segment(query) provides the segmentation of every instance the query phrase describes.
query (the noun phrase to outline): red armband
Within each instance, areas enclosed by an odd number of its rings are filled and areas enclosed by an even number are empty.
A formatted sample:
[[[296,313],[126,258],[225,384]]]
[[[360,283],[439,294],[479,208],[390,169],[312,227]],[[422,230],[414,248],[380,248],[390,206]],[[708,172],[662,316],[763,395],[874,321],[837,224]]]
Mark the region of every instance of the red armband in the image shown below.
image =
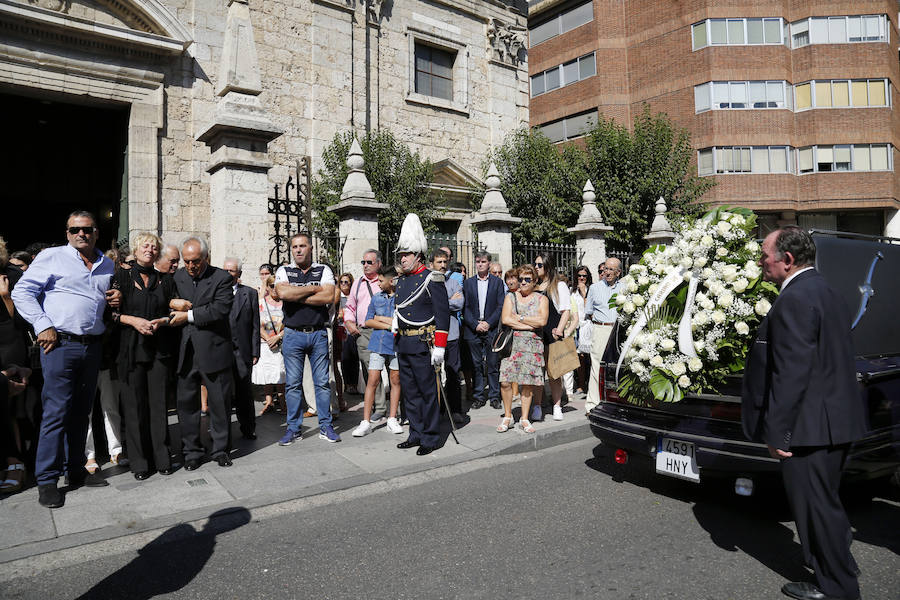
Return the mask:
[[[434,338],[435,347],[446,348],[448,335],[448,331],[435,331]]]

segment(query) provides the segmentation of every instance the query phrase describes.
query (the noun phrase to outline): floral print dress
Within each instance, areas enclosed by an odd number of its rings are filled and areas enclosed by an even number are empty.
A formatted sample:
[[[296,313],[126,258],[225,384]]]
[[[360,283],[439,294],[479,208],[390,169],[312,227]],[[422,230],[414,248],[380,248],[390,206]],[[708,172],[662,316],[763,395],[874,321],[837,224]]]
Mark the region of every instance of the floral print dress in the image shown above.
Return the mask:
[[[514,330],[511,345],[510,355],[506,358],[502,359],[500,367],[500,382],[515,382],[521,385],[542,385],[544,369],[544,346],[540,332]],[[516,314],[526,317],[537,316],[539,312],[540,294],[533,292],[529,297],[528,301],[518,301],[513,307]]]

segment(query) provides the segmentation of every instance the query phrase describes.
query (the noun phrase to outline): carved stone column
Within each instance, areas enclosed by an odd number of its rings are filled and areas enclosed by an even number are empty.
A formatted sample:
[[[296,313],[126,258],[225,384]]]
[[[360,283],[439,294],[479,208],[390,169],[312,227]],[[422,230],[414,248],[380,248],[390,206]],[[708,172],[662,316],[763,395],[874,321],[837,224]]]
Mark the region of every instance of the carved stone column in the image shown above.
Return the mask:
[[[583,189],[583,205],[576,225],[567,230],[576,235],[576,247],[582,264],[594,272],[601,263],[605,262],[606,256],[605,236],[607,231],[612,231],[612,227],[604,224],[601,214],[595,203],[596,196],[592,182],[588,180]]]
[[[356,278],[362,277],[363,272],[360,260],[367,249],[379,247],[378,213],[388,208],[387,204],[378,202],[364,171],[365,166],[361,148],[358,142],[354,137],[347,159],[348,176],[342,190],[340,202],[327,209],[340,217],[339,232],[340,241],[343,245],[341,271],[350,272]],[[384,264],[390,264],[390,257],[385,257]]]
[[[213,123],[196,138],[210,146],[210,245],[212,261],[219,266],[224,256],[236,256],[252,266],[266,262],[269,254],[268,171],[271,166],[268,156],[268,142],[282,134],[282,130],[273,124],[258,97],[262,90],[249,8],[246,0],[229,0],[225,34],[217,90],[218,99]]]
[[[495,164],[491,163],[485,182],[487,189],[480,210],[473,214],[470,222],[478,227],[478,243],[484,246],[496,259],[504,269],[509,269],[513,264],[511,227],[521,222],[521,218],[511,216],[500,188],[501,181]]]

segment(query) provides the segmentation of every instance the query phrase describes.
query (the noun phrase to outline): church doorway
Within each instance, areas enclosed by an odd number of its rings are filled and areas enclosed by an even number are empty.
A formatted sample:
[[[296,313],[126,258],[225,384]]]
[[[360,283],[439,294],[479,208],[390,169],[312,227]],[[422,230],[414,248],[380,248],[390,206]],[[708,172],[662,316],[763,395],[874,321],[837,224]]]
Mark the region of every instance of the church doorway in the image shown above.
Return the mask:
[[[23,249],[32,242],[65,243],[64,228],[67,215],[75,210],[88,210],[97,217],[99,231],[98,249],[105,250],[127,235],[127,205],[127,178],[126,167],[128,111],[126,106],[74,104],[46,98],[0,94],[0,114],[5,115],[4,140],[2,151],[3,178],[0,184],[0,205],[2,212],[0,231],[10,251]]]

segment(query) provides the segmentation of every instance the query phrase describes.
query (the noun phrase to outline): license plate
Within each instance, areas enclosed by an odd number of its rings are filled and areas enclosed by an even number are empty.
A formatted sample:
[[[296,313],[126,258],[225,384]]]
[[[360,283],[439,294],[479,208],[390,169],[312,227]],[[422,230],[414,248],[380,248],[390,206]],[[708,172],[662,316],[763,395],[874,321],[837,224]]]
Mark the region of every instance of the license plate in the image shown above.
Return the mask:
[[[695,444],[666,437],[659,437],[657,442],[656,469],[658,473],[680,478],[699,483],[700,478],[696,460]]]

